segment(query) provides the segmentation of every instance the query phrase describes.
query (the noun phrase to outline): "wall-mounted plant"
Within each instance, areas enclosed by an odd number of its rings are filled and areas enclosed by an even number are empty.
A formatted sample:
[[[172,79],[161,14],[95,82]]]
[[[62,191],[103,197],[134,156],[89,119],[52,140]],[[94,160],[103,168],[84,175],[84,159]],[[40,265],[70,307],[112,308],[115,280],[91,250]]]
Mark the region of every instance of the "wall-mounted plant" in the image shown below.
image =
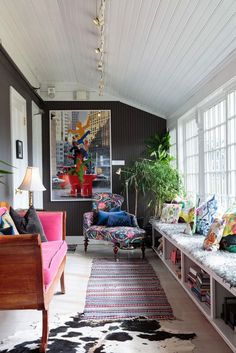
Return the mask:
[[[12,174],[12,172],[8,170],[4,169],[0,169],[0,178],[3,178],[5,175]],[[13,167],[12,165],[2,160],[0,160],[0,165],[8,166],[9,167]],[[5,184],[1,179],[0,180],[0,184]]]

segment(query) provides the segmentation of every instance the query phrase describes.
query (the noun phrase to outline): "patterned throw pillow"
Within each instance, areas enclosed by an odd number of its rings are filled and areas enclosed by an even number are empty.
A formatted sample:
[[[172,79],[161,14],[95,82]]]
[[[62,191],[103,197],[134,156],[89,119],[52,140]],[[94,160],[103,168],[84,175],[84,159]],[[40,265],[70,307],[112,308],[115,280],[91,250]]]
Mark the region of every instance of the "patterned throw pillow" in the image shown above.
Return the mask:
[[[2,207],[0,209],[0,228],[3,229],[9,229],[6,231],[2,230],[1,233],[5,235],[7,235],[8,235],[11,230],[11,235],[17,235],[19,234],[16,227],[14,222],[7,209],[8,208]],[[6,233],[7,231],[7,234]]]
[[[209,229],[208,233],[205,239],[204,238],[203,248],[204,250],[211,251],[217,251],[220,247],[220,243],[222,236],[223,230],[224,220],[216,218],[215,218]]]
[[[227,251],[231,252],[236,253],[236,204],[234,204],[224,213],[223,218],[225,222],[225,226],[223,231],[223,235],[220,244],[220,248]]]
[[[178,204],[164,204],[163,207],[161,215],[161,221],[165,223],[178,223],[179,215],[180,214],[181,206]]]
[[[196,210],[196,233],[206,236],[212,223],[213,223],[215,217],[217,213],[217,201],[214,194],[214,196],[205,202],[200,205]]]
[[[236,204],[233,204],[225,213],[223,216],[223,218],[225,221],[225,225],[223,233],[223,237],[224,236],[235,234],[236,236]]]
[[[179,203],[181,206],[180,215],[179,213],[179,218],[178,222],[181,223],[185,223],[189,224],[193,232],[195,231],[196,215],[196,209],[193,201],[192,198],[187,198],[185,199],[180,201]]]

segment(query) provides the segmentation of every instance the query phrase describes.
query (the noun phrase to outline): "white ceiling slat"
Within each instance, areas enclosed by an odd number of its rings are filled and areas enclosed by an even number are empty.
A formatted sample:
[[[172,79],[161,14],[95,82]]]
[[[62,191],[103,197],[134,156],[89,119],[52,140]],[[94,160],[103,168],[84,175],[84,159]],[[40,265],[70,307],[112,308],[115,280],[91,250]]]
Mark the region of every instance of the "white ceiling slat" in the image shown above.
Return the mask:
[[[198,60],[203,62],[205,67],[206,60],[212,60],[211,55],[212,49],[217,52],[217,48],[220,48],[225,43],[217,39],[221,38],[222,30],[225,24],[232,16],[231,7],[226,7],[225,17],[222,17],[222,10],[217,12],[217,17],[213,24],[207,24],[198,37],[198,46],[191,45],[191,47],[186,54],[178,68],[175,74],[169,80],[169,85],[167,84],[161,94],[165,95],[171,85],[171,89],[178,89],[178,82],[181,82],[186,79],[186,76],[191,67],[196,68]],[[228,28],[226,25],[226,37],[230,38],[230,37],[235,35],[235,26]],[[215,40],[217,40],[217,44],[212,48]],[[209,41],[212,44],[209,47]],[[198,78],[198,69],[196,75]],[[217,63],[213,65],[217,65]]]
[[[104,61],[105,93],[107,98],[117,99],[163,116],[169,116],[188,100],[215,71],[217,67],[221,67],[236,50],[236,0],[110,0],[106,2],[105,23],[105,52]],[[0,0],[1,19],[0,24],[0,36],[5,47],[20,68],[33,85],[37,83],[42,86],[43,97],[46,98],[46,87],[51,84],[56,85],[60,100],[65,95],[66,99],[72,96],[73,91],[79,89],[88,89],[95,98],[101,73],[96,69],[98,58],[93,49],[99,45],[99,32],[92,22],[100,5],[100,0]]]

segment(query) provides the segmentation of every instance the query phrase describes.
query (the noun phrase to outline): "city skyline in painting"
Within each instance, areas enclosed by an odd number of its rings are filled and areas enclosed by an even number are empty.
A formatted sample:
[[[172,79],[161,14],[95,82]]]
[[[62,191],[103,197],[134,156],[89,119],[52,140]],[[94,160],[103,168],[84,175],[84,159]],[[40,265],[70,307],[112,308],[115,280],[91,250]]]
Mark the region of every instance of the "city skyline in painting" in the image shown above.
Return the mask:
[[[50,113],[50,141],[51,163],[51,201],[80,200],[86,200],[91,198],[93,192],[111,192],[111,145],[110,141],[111,135],[110,129],[111,110],[53,110]]]

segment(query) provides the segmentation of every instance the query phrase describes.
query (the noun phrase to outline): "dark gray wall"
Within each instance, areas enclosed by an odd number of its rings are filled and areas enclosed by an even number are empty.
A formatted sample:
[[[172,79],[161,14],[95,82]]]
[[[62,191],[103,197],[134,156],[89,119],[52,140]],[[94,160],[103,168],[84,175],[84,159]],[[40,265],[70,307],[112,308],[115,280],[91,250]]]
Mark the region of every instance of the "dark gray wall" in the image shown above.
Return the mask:
[[[53,202],[50,201],[50,158],[49,135],[49,110],[57,109],[62,110],[80,109],[97,110],[107,109],[111,110],[112,155],[112,160],[125,160],[127,164],[140,156],[144,149],[144,140],[156,132],[162,132],[166,130],[166,121],[156,116],[119,102],[93,102],[89,101],[85,102],[43,102],[21,73],[0,44],[0,160],[11,161],[10,138],[10,86],[12,86],[27,100],[28,134],[28,138],[29,164],[32,160],[32,125],[31,121],[32,111],[32,100],[44,111],[43,118],[43,154],[44,176],[44,184],[47,189],[44,193],[44,208],[50,210],[67,210],[67,235],[82,235],[82,219],[83,213],[91,209],[91,202],[87,201]],[[0,185],[0,200],[5,200],[11,203],[9,188],[11,184],[8,179],[6,185]],[[119,178],[115,173],[117,167],[114,166],[112,180],[113,192],[120,193],[121,189]],[[140,202],[139,207],[139,215],[145,215],[146,211],[143,207],[144,203]],[[130,199],[132,206],[132,193]]]
[[[10,126],[10,86],[14,87],[27,101],[28,132],[28,142],[29,160],[30,164],[32,160],[32,123],[31,119],[32,115],[32,99],[40,108],[44,109],[44,104],[42,100],[36,95],[34,91],[30,85],[19,71],[1,45],[0,46],[0,159],[11,163],[11,146],[10,141],[11,137]],[[9,190],[10,180],[9,176],[6,181],[6,185],[0,185],[0,200],[7,200],[11,203],[10,195]]]
[[[137,159],[141,155],[144,150],[144,140],[157,132],[163,133],[166,129],[166,120],[138,109],[119,102],[100,101],[94,102],[89,101],[83,102],[68,101],[60,102],[51,101],[45,103],[45,116],[43,128],[43,145],[44,167],[44,184],[47,190],[44,193],[44,205],[45,209],[51,209],[55,210],[60,209],[66,210],[68,219],[67,226],[67,235],[82,235],[82,217],[84,212],[91,210],[91,201],[84,201],[50,202],[50,157],[49,153],[50,149],[49,144],[49,110],[70,110],[77,109],[99,110],[106,109],[111,110],[111,130],[112,160],[125,160],[126,164]],[[120,193],[121,189],[119,178],[115,173],[118,168],[114,165],[112,179],[113,192]],[[143,207],[142,201],[139,206],[139,214],[143,216],[146,211]],[[130,201],[132,206],[132,195],[130,195]]]

